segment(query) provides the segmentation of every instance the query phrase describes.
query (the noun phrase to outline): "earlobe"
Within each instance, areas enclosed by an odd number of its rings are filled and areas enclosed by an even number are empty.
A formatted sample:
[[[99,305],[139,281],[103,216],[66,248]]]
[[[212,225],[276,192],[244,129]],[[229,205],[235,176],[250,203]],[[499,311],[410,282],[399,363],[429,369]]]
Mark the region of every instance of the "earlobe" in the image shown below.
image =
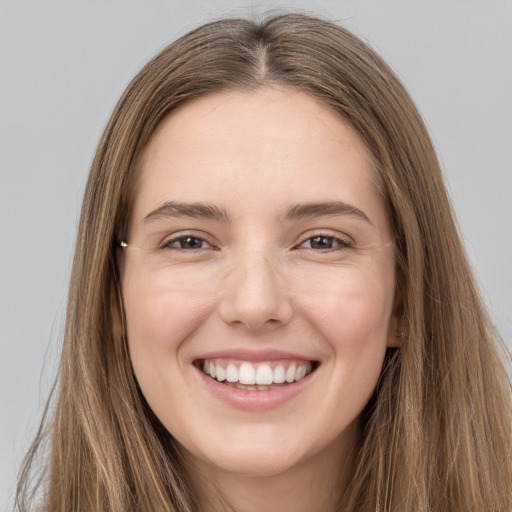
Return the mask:
[[[387,346],[396,348],[401,346],[405,336],[404,332],[405,330],[405,319],[403,303],[403,295],[401,290],[399,289],[396,294],[393,310],[389,325],[388,334]]]
[[[391,318],[389,326],[387,345],[387,347],[400,347],[402,343],[404,337],[403,328],[403,320],[401,316],[394,314]]]
[[[116,339],[122,339],[124,335],[123,306],[121,288],[119,283],[115,283],[112,289],[110,296],[110,303],[113,332]]]

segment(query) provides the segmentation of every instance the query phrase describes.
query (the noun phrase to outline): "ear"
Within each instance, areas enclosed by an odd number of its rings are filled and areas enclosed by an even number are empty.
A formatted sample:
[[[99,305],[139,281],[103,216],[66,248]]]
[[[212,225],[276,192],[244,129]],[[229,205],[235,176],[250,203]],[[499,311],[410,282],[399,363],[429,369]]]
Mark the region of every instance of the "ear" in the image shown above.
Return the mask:
[[[122,293],[122,277],[125,263],[124,252],[116,245],[113,264],[114,268],[113,273],[113,278],[110,293],[110,304],[112,327],[115,339],[122,339],[125,333],[124,320],[124,311]]]
[[[121,314],[119,301],[117,297],[118,293],[114,286],[110,294],[110,310],[111,314],[112,330],[114,337],[114,339],[118,339],[122,338],[123,332],[123,327],[121,318]]]
[[[402,330],[402,325],[403,323],[401,318],[394,314],[393,315],[390,320],[389,326],[387,343],[387,347],[400,347],[402,342],[403,335]]]
[[[123,339],[125,334],[123,302],[121,284],[121,272],[119,268],[119,262],[118,266],[115,270],[115,274],[110,289],[110,309],[112,325],[112,328],[115,339]]]
[[[404,336],[405,323],[404,320],[404,310],[401,290],[399,289],[396,294],[393,308],[393,312],[389,323],[388,332],[387,347],[400,347]]]

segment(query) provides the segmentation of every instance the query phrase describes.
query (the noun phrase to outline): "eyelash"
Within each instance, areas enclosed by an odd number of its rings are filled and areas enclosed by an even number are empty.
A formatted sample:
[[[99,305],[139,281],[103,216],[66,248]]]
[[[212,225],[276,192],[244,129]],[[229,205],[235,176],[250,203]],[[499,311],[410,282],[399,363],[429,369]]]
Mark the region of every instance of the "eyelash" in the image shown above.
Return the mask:
[[[343,249],[352,248],[353,244],[349,241],[333,235],[327,234],[318,234],[313,236],[309,237],[302,242],[296,246],[300,248],[303,244],[309,241],[317,240],[322,239],[328,239],[332,243],[337,244],[337,247],[318,248],[321,251],[317,251],[314,247],[308,247],[304,249],[311,250],[317,252],[330,252]]]
[[[292,248],[304,249],[316,252],[330,252],[354,247],[352,242],[329,234],[322,234],[320,233],[305,239]],[[175,244],[190,241],[200,241],[201,244],[206,243],[215,250],[218,250],[209,242],[204,238],[199,236],[183,235],[164,242],[161,248],[177,251],[196,252],[201,251],[206,249],[206,247],[192,248],[177,247],[172,244]],[[329,243],[338,245],[335,247],[319,248],[309,247],[302,247],[305,243],[309,241],[311,246],[311,241],[316,239],[319,243],[320,239],[328,239]]]
[[[173,244],[189,240],[199,241],[204,242],[213,248],[213,245],[204,238],[199,236],[187,235],[182,235],[164,242],[161,248],[164,249],[168,249],[178,251],[186,251],[195,252],[204,250],[205,248],[202,247],[198,248],[185,249],[187,248],[173,246]]]

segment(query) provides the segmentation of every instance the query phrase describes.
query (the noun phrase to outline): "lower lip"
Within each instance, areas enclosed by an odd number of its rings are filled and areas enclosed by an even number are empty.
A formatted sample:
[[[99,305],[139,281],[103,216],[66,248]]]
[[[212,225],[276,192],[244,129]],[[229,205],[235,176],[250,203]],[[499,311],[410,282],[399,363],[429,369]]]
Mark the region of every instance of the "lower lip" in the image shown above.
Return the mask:
[[[283,405],[291,400],[301,393],[308,385],[311,381],[316,371],[311,373],[299,381],[287,385],[276,389],[260,391],[258,390],[246,390],[240,389],[221,383],[205,374],[199,369],[197,369],[203,382],[214,396],[230,406],[241,410],[254,412],[265,411],[275,409]]]

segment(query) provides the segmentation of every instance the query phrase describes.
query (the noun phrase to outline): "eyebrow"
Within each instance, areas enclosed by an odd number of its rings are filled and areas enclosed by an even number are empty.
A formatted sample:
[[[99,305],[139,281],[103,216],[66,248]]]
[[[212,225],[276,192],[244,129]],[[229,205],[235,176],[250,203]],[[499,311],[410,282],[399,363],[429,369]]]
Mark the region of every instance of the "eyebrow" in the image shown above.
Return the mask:
[[[227,211],[216,206],[204,203],[184,203],[173,201],[168,201],[146,215],[145,222],[149,222],[156,219],[171,217],[181,217],[201,219],[209,219],[224,222],[230,222],[230,217]],[[355,216],[371,224],[372,223],[366,214],[361,210],[349,204],[339,201],[330,201],[328,202],[321,202],[301,203],[288,207],[283,217],[279,217],[279,222],[323,216],[336,215],[344,215]]]
[[[173,201],[168,201],[146,215],[145,222],[157,219],[169,217],[181,217],[205,219],[211,219],[225,222],[229,222],[230,218],[226,210],[218,208],[216,206],[203,203],[184,203]]]
[[[347,203],[339,201],[331,201],[327,202],[321,202],[301,203],[292,206],[287,209],[283,218],[284,221],[308,218],[320,216],[339,215],[344,215],[355,216],[371,224],[372,223],[367,215],[361,210]]]

